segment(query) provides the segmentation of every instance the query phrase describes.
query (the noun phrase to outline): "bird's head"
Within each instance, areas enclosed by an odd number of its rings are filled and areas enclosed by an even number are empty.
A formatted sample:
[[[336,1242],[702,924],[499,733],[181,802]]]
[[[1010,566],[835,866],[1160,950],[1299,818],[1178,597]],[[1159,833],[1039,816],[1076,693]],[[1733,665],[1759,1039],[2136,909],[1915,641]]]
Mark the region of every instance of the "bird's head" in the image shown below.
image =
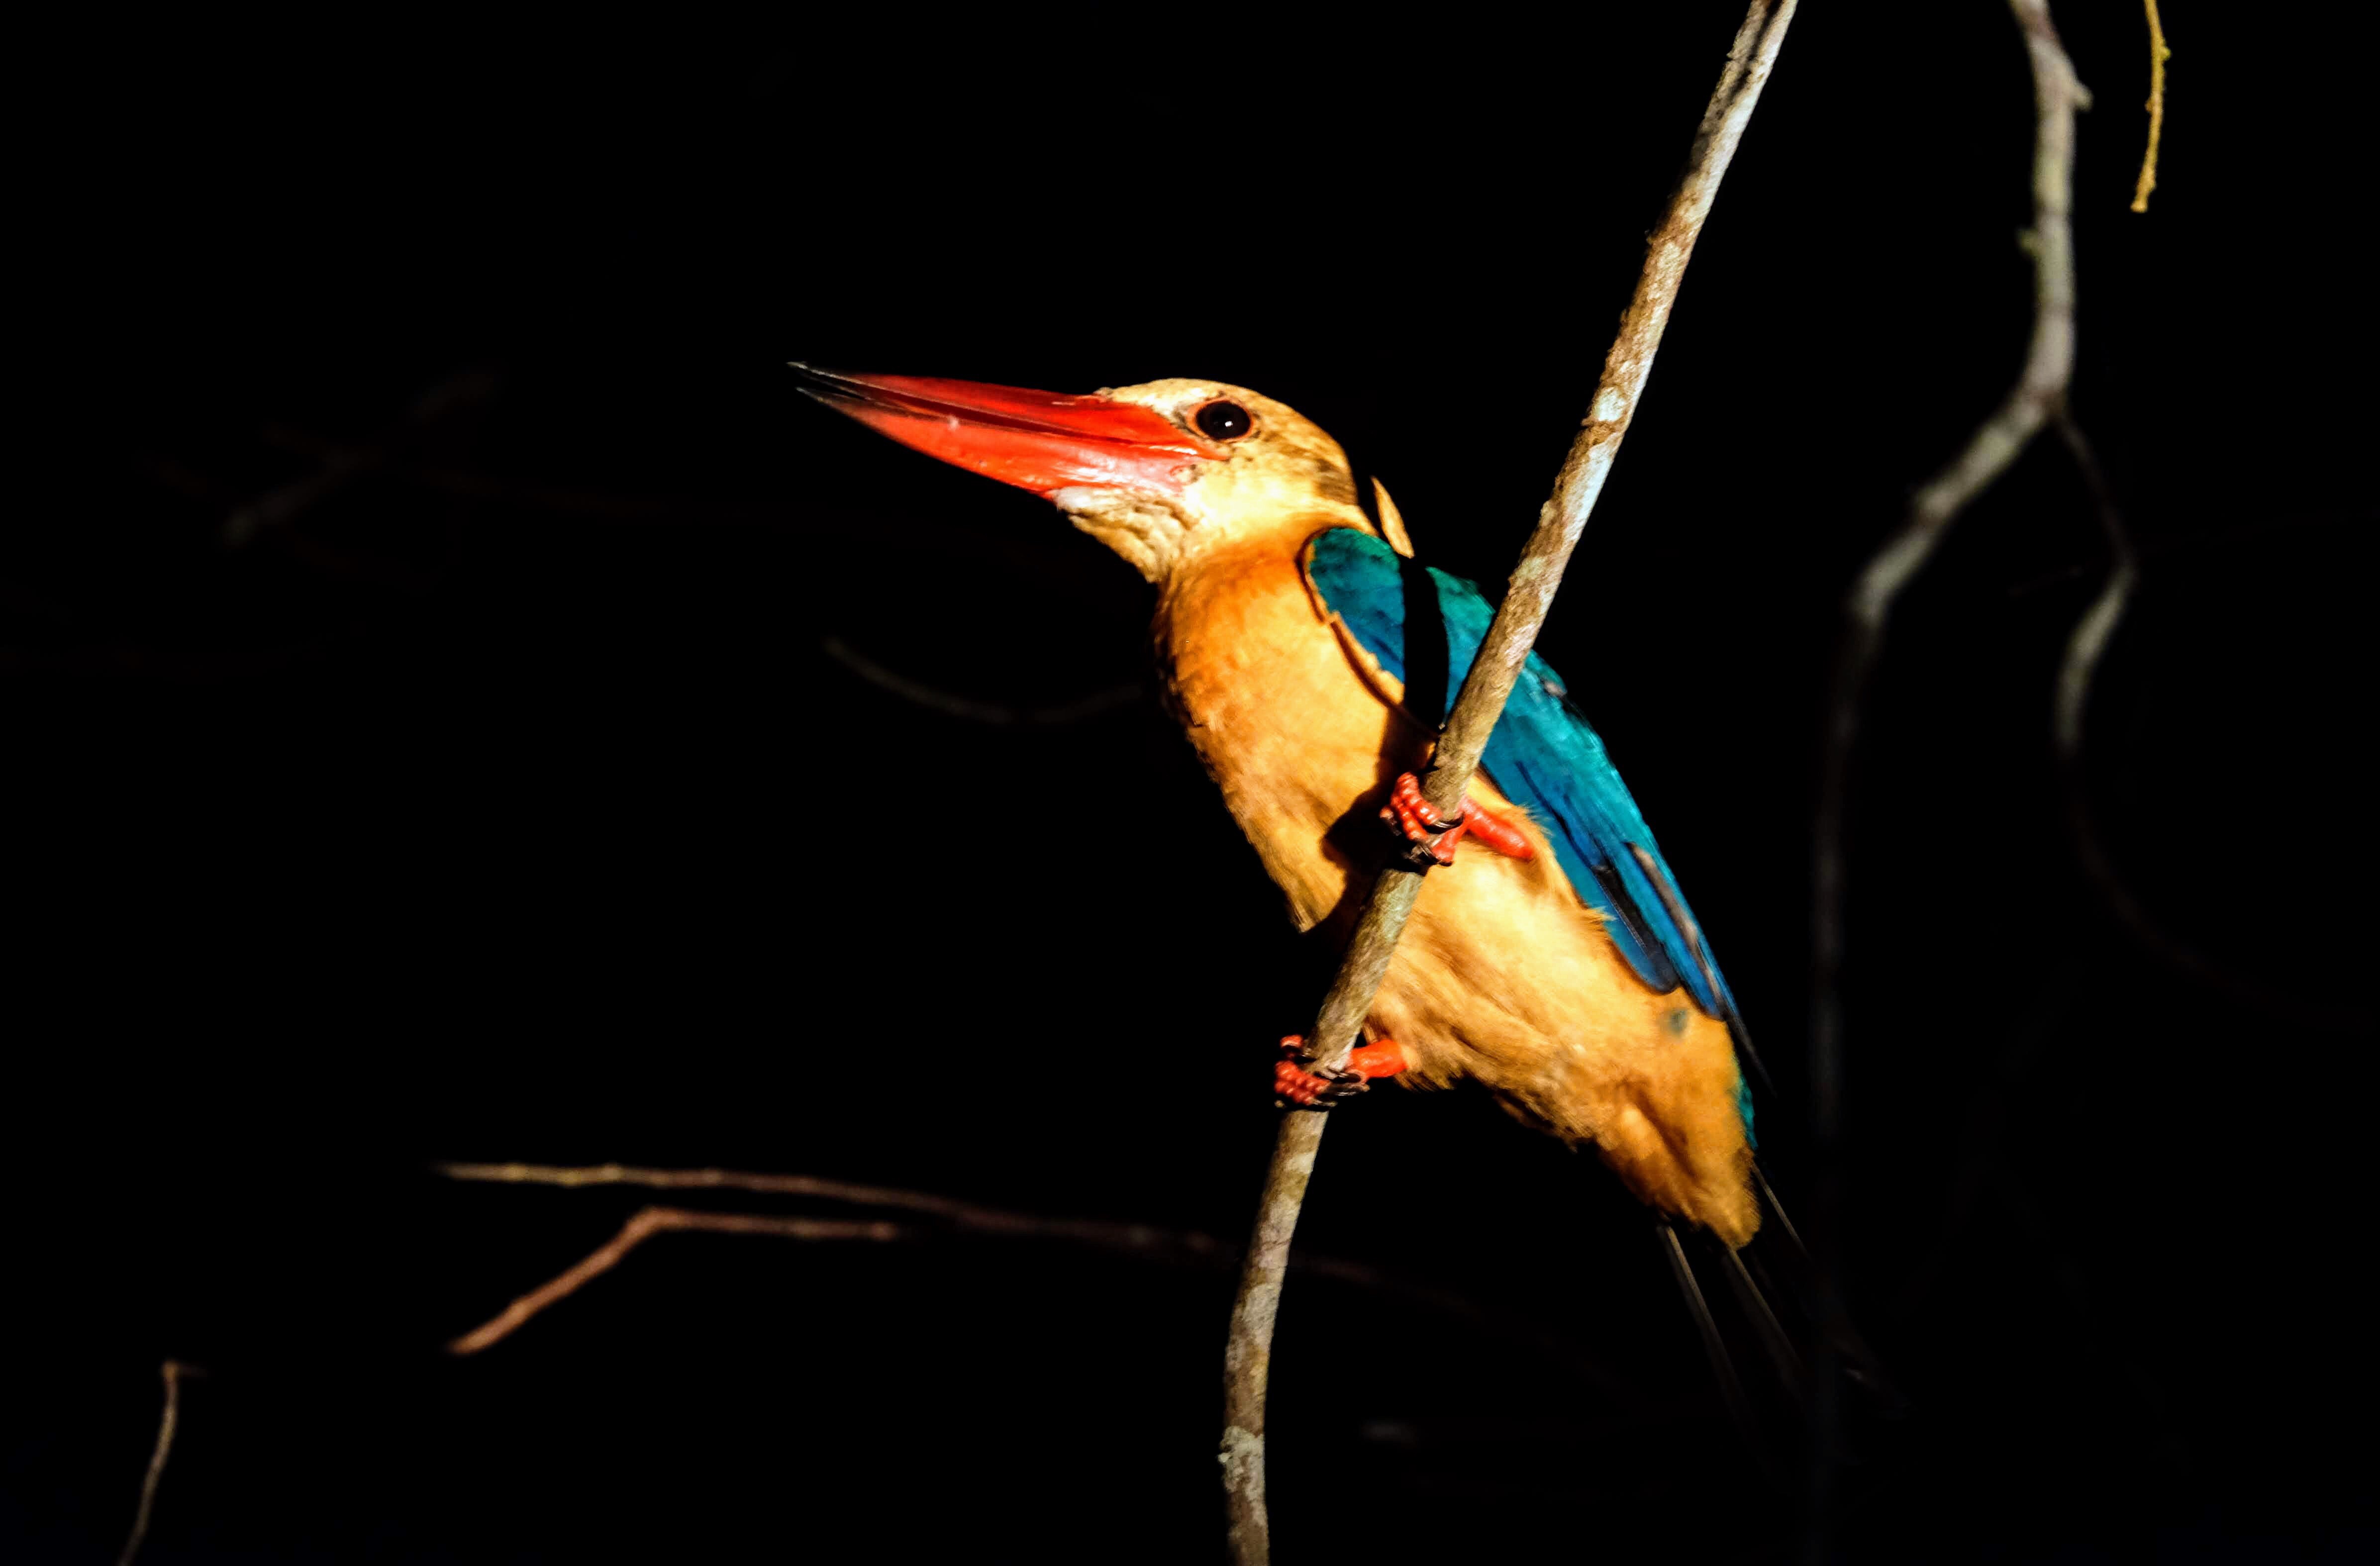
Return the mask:
[[[1212,381],[1171,379],[1078,396],[946,379],[843,374],[797,366],[809,395],[897,441],[946,461],[1042,495],[1160,585],[1183,562],[1216,542],[1264,529],[1347,525],[1378,532],[1360,507],[1346,455],[1331,436],[1285,405],[1245,389]],[[1402,528],[1383,519],[1402,549]]]

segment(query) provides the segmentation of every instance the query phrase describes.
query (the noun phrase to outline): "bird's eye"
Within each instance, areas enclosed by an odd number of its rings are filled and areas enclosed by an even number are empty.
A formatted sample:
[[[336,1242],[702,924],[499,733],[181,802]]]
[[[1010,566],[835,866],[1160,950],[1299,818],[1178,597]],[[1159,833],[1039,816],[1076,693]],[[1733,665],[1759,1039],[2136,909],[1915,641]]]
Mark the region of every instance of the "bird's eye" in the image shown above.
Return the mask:
[[[1241,405],[1226,400],[1217,400],[1204,405],[1194,414],[1193,422],[1201,433],[1219,442],[1232,441],[1247,434],[1253,427],[1252,416]]]

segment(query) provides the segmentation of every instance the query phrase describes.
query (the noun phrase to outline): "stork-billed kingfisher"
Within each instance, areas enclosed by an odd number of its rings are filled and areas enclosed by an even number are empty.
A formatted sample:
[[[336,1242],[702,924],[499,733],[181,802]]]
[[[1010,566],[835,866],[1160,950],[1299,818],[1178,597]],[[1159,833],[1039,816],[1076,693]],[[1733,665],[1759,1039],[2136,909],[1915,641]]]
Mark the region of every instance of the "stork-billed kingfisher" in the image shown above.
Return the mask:
[[[1760,1224],[1753,1185],[1750,1102],[1733,1043],[1742,1031],[1732,999],[1636,805],[1552,670],[1532,656],[1496,730],[1460,821],[1437,818],[1414,783],[1485,634],[1492,609],[1475,585],[1417,565],[1394,504],[1377,489],[1377,519],[1360,504],[1347,456],[1331,436],[1280,402],[1220,382],[1176,378],[1077,396],[942,379],[826,373],[800,366],[810,395],[906,445],[1047,498],[1157,587],[1155,640],[1168,701],[1302,929],[1354,919],[1349,884],[1373,868],[1345,827],[1378,816],[1442,869],[1427,878],[1346,1073],[1324,1073],[1286,1039],[1275,1088],[1293,1104],[1322,1108],[1382,1075],[1432,1088],[1475,1077],[1517,1115],[1574,1144],[1591,1144],[1642,1201],[1742,1246]]]

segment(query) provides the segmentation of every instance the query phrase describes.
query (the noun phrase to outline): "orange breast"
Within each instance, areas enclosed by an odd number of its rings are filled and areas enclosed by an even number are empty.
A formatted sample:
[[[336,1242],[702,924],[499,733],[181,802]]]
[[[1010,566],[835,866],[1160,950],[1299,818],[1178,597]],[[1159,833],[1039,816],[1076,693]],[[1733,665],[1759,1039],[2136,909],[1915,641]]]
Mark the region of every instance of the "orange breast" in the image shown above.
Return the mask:
[[[1536,856],[1519,862],[1466,844],[1453,867],[1430,873],[1371,1015],[1372,1026],[1403,1045],[1415,1086],[1436,1086],[1475,1076],[1522,1116],[1573,1142],[1592,1142],[1642,1198],[1741,1243],[1758,1223],[1748,1185],[1749,1152],[1734,1101],[1738,1070],[1726,1029],[1677,993],[1657,995],[1638,979],[1572,892],[1542,832],[1481,777],[1471,791],[1477,804],[1520,819]],[[1174,707],[1225,801],[1286,898],[1298,927],[1350,926],[1378,856],[1377,809],[1397,775],[1426,761],[1430,736],[1383,698],[1378,672],[1360,668],[1309,595],[1296,558],[1310,528],[1290,524],[1264,538],[1232,540],[1194,552],[1166,582],[1157,637]]]

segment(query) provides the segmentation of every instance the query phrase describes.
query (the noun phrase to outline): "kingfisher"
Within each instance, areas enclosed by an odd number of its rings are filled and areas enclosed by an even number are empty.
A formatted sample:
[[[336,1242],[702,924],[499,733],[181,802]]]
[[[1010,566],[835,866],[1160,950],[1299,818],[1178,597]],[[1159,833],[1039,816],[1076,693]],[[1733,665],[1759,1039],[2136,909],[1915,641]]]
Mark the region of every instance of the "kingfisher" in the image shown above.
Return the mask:
[[[1417,564],[1400,512],[1377,480],[1365,506],[1345,452],[1326,431],[1279,401],[1220,382],[1174,378],[1075,395],[947,379],[829,372],[796,364],[808,395],[906,446],[1046,498],[1156,588],[1154,639],[1164,697],[1302,930],[1323,925],[1344,941],[1381,856],[1378,833],[1428,875],[1347,1067],[1329,1070],[1293,1036],[1282,1040],[1273,1087],[1285,1107],[1325,1110],[1386,1079],[1426,1089],[1475,1079],[1519,1119],[1597,1155],[1644,1204],[1741,1249],[1760,1227],[1751,1101],[1738,1049],[1757,1068],[1734,1001],[1640,810],[1560,677],[1536,655],[1528,659],[1458,817],[1439,816],[1417,783],[1493,613],[1475,585]]]

